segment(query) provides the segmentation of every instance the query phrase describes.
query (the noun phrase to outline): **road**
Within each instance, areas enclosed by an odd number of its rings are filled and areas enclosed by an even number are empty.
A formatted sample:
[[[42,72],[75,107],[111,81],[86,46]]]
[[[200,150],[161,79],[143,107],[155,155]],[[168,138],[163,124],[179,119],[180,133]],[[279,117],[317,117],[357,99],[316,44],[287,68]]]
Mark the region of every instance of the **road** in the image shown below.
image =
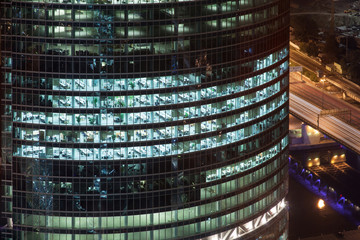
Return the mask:
[[[351,122],[351,126],[360,129],[360,109],[356,106],[350,104],[320,89],[315,87],[310,81],[304,81],[307,80],[303,75],[302,80],[299,73],[290,73],[290,92],[313,104],[314,105],[323,110],[338,109],[346,109],[351,111],[351,120],[349,114],[342,115],[336,116],[340,119],[347,122]]]
[[[325,71],[323,72],[327,72],[326,68],[320,64],[319,64],[311,58],[302,53],[295,50],[291,49],[290,54],[290,60],[293,62],[295,62],[311,71],[316,72],[314,71],[320,70],[318,69]]]
[[[290,52],[290,57],[291,61],[298,64],[302,66],[310,71],[315,72],[318,70],[322,70],[323,72],[326,76],[327,80],[336,86],[348,93],[348,95],[358,101],[360,100],[360,86],[359,86],[352,82],[341,77],[341,75],[330,72],[322,65],[318,62],[302,53],[298,51],[292,49]]]
[[[290,112],[294,114],[297,117],[305,121],[316,128],[319,125],[321,131],[333,138],[345,146],[360,154],[360,131],[354,127],[360,128],[360,110],[357,108],[318,89],[300,78],[300,74],[296,73],[290,73]],[[338,116],[338,118],[332,116],[320,117],[318,122],[318,116],[322,110],[328,110],[330,109],[347,109],[351,110],[351,124],[350,121],[350,116]]]

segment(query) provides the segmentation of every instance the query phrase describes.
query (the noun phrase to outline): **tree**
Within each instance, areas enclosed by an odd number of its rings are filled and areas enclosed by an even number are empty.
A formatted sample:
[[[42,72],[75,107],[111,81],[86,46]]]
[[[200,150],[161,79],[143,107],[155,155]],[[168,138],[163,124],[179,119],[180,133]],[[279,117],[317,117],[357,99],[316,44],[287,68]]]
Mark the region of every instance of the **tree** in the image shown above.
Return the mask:
[[[304,42],[308,42],[310,40],[316,39],[318,35],[318,27],[316,22],[311,18],[307,16],[295,16],[291,18],[291,22],[290,25],[294,28],[293,33],[293,34],[297,40]]]
[[[355,37],[351,36],[348,36],[341,38],[341,44],[342,44],[348,47],[348,49],[353,49],[351,50],[357,49],[357,43]]]
[[[316,44],[314,43],[301,43],[300,46],[300,50],[306,53],[310,56],[312,56],[317,57],[319,53],[319,50]]]
[[[339,45],[336,40],[334,35],[329,35],[326,40],[326,43],[324,48],[324,52],[326,55],[326,62],[331,63],[332,63],[337,60],[336,59],[340,52]]]
[[[356,51],[351,51],[348,57],[347,62],[347,66],[346,71],[348,75],[350,75],[352,81],[353,81],[359,84],[360,74],[360,51],[358,50]]]
[[[360,64],[358,63],[351,63],[349,67],[348,68],[347,72],[350,76],[351,77],[351,81],[355,82],[353,83],[359,84],[360,82]]]

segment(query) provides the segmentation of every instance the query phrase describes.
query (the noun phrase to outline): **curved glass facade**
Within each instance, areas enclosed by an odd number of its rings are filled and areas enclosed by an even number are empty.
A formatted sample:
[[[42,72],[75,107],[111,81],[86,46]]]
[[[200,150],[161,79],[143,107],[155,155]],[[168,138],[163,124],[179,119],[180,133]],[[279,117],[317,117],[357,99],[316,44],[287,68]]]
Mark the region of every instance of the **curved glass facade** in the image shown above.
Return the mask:
[[[136,239],[243,239],[270,235],[275,239],[287,239],[286,216],[283,200],[287,192],[288,100],[288,49],[289,4],[286,0],[52,0],[2,1],[2,17],[12,14],[9,21],[4,20],[3,35],[12,37],[1,40],[11,46],[3,48],[2,56],[4,73],[1,77],[10,101],[3,105],[3,122],[9,122],[12,148],[6,148],[10,156],[2,162],[12,170],[11,181],[3,187],[12,198],[12,207],[6,210],[12,226],[13,239],[125,240]],[[261,226],[270,221],[278,229],[270,232]]]

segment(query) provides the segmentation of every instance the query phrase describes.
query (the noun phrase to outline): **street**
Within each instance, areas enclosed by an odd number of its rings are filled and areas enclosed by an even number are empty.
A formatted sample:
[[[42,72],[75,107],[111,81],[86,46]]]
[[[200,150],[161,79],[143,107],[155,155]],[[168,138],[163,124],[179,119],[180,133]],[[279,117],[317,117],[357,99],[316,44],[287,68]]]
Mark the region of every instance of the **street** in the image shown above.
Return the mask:
[[[301,81],[301,77],[299,73],[290,73],[290,93],[291,93],[310,103],[323,110],[336,109],[348,109],[351,113],[351,126],[355,128],[360,129],[360,109],[348,103],[325,92],[325,91],[315,87],[312,83],[308,83],[303,76]],[[350,114],[344,114],[336,116],[336,117],[348,123],[350,122]]]
[[[291,50],[290,53],[290,57],[291,61],[302,66],[310,71],[314,72],[314,73],[319,70],[323,72],[327,79],[337,86],[360,99],[360,86],[352,82],[341,77],[341,75],[333,72],[329,72],[324,65],[323,65],[311,58],[305,55],[305,54],[295,50]]]

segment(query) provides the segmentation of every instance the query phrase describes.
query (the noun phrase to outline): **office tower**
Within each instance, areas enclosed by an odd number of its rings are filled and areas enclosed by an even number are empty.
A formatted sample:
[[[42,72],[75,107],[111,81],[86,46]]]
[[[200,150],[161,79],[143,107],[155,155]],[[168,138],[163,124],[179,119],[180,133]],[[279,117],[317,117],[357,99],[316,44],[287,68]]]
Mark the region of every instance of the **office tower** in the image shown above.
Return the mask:
[[[288,49],[289,4],[286,0],[39,0],[1,1],[2,41],[2,130],[3,216],[8,220],[3,236],[10,239],[61,240],[202,239],[252,239],[256,236],[271,239],[287,239],[287,214],[284,201],[287,190],[288,100]]]

